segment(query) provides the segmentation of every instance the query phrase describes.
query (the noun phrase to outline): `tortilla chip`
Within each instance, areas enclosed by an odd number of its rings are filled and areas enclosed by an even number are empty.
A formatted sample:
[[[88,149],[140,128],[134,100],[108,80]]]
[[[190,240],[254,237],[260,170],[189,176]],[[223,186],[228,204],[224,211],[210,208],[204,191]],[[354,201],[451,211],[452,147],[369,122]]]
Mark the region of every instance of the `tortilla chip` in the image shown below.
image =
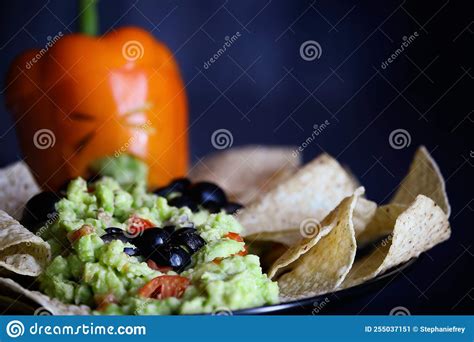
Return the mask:
[[[6,213],[0,210],[0,274],[5,274],[11,272],[22,275],[33,276],[38,276],[46,265],[50,257],[50,245],[24,227]]]
[[[250,145],[252,146],[239,147],[230,149],[223,152],[218,152],[204,158],[190,171],[189,176],[193,182],[198,181],[210,181],[215,183],[222,187],[226,192],[231,200],[245,205],[258,198],[261,194],[266,192],[292,175],[297,171],[301,163],[301,159],[299,155],[294,155],[295,147],[266,147]]]
[[[0,170],[0,209],[8,213],[17,220],[20,220],[22,215],[23,209],[28,200],[34,195],[40,191],[40,190],[27,165],[22,161],[21,161]]]
[[[421,194],[431,198],[438,204],[447,215],[449,218],[451,210],[446,191],[444,179],[440,171],[438,166],[425,147],[421,145],[416,152],[408,173],[402,181],[390,203],[396,203],[408,205],[415,200],[416,196]]]
[[[248,234],[263,231],[274,231],[298,228],[303,220],[309,218],[319,221],[323,219],[331,210],[335,208],[344,197],[352,195],[355,189],[352,179],[339,164],[336,160],[327,154],[323,154],[304,166],[294,175],[265,194],[258,200],[239,212],[236,217],[245,228]]]
[[[354,286],[373,278],[382,273],[417,256],[449,238],[451,233],[447,215],[443,211],[434,201],[423,195],[418,195],[413,203],[399,215],[397,215],[401,207],[393,204],[379,208],[374,219],[376,224],[394,228],[391,236],[378,246],[372,253],[365,256],[358,260],[341,286],[343,288]]]
[[[37,291],[33,291],[26,289],[11,279],[4,278],[0,278],[0,289],[5,289],[13,292],[18,295],[14,299],[20,302],[26,298],[26,299],[38,304],[42,309],[54,315],[90,315],[91,312],[90,308],[84,305],[79,306],[73,305],[65,304],[56,299],[47,296]]]
[[[366,227],[360,234],[356,235],[357,244],[358,248],[364,247],[370,243],[378,240],[392,233],[394,225],[393,223],[396,219],[403,211],[407,209],[407,206],[405,205],[393,203],[393,204],[379,206],[374,213],[372,220],[368,223]]]
[[[282,244],[287,246],[291,246],[300,241],[303,237],[299,229],[292,229],[290,230],[285,230],[273,232],[273,231],[267,232],[269,231],[254,233],[245,237],[246,245],[250,246],[253,244],[261,242],[273,242]]]
[[[289,230],[273,232],[260,232],[245,237],[245,241],[249,253],[259,256],[260,260],[260,264],[264,273],[267,273],[270,268],[275,262],[282,255],[293,245],[294,245],[303,238],[299,229],[295,229],[293,230]]]
[[[374,216],[377,209],[377,204],[374,202],[366,199],[361,196],[357,201],[356,206],[354,210],[353,221],[356,238],[364,233],[368,224]]]
[[[298,244],[289,249],[283,256],[279,258],[268,274],[271,278],[280,271],[285,272],[277,279],[280,289],[280,293],[283,301],[313,296],[333,291],[341,284],[350,270],[356,254],[356,244],[353,220],[353,214],[357,201],[364,190],[360,187],[352,196],[344,199],[321,223],[321,228],[313,237],[304,239]]]

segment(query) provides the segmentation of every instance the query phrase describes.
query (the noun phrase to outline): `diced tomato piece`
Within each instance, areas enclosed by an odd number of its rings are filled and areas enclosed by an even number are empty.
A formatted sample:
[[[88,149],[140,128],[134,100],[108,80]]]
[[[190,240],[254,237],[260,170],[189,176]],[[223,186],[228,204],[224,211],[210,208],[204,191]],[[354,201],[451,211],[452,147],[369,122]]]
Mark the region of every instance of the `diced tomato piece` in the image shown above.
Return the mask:
[[[171,297],[181,298],[190,283],[189,279],[181,276],[175,275],[165,275],[154,278],[139,289],[138,294],[143,297],[157,299],[163,299]]]
[[[94,227],[93,227],[89,225],[83,225],[82,227],[72,232],[68,233],[67,237],[70,242],[72,243],[84,236],[87,235],[94,233],[95,230]]]
[[[244,245],[244,249],[242,250],[238,253],[236,255],[240,256],[244,256],[248,254],[248,250],[247,246]]]
[[[152,269],[157,270],[163,273],[166,273],[172,270],[172,267],[168,266],[161,266],[155,263],[153,260],[150,259],[146,261],[148,266]]]
[[[133,235],[137,235],[140,232],[144,230],[155,226],[152,222],[146,219],[140,218],[139,217],[134,215],[129,218],[128,223],[128,232]]]
[[[239,234],[232,232],[228,232],[230,233],[227,233],[224,237],[240,242],[244,242],[244,240]]]
[[[97,305],[97,309],[95,310],[101,311],[105,310],[108,305],[113,303],[117,303],[117,299],[115,298],[114,294],[110,293],[111,294],[101,295],[96,295],[94,298],[95,301]]]
[[[229,232],[229,233],[225,235],[225,237],[233,240],[239,242],[244,242],[244,239],[238,234],[233,232]],[[248,254],[248,251],[247,246],[244,245],[244,249],[238,253],[234,254],[235,255],[244,256]]]
[[[238,242],[244,242],[244,240],[239,234],[232,232],[230,232],[223,237],[225,237]],[[248,254],[248,250],[247,246],[244,245],[244,249],[239,252],[232,255],[233,256],[237,255],[240,256],[244,256]],[[218,265],[224,259],[222,258],[217,258],[213,260],[214,263]]]

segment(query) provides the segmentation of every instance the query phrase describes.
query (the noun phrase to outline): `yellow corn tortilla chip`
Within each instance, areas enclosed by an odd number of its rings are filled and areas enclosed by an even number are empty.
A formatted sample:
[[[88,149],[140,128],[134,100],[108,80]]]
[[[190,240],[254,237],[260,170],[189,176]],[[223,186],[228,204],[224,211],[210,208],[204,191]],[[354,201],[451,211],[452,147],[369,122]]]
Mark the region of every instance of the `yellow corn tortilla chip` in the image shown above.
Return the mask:
[[[343,198],[352,195],[355,189],[355,185],[352,179],[334,158],[325,153],[304,166],[293,176],[269,191],[256,201],[238,213],[236,217],[245,228],[247,233],[250,234],[261,231],[274,231],[298,228],[304,219],[311,218],[317,221],[322,220],[330,211],[336,207]]]
[[[418,195],[414,201],[397,218],[397,212],[401,207],[392,204],[389,211],[386,206],[382,207],[377,211],[375,219],[378,224],[393,228],[392,235],[381,244],[370,254],[359,259],[354,265],[349,274],[341,286],[343,288],[354,286],[373,278],[389,269],[420,255],[423,252],[448,239],[451,233],[450,227],[447,216],[441,208],[431,199],[423,195]]]
[[[272,232],[274,231],[267,232],[269,231],[254,233],[245,237],[246,245],[250,246],[255,243],[262,242],[273,242],[282,244],[287,246],[291,246],[300,241],[303,237],[299,229],[292,229]]]
[[[293,245],[294,245],[303,238],[299,229],[295,229],[293,230],[288,230],[272,232],[260,232],[245,237],[246,245],[250,254],[258,255],[260,258],[260,262],[263,272],[267,273],[270,268],[278,258],[282,255]]]
[[[8,213],[17,220],[20,220],[22,215],[23,209],[28,200],[34,195],[40,191],[40,190],[27,165],[22,161],[21,161],[0,170],[0,209]]]
[[[249,146],[238,147],[215,153],[202,159],[190,171],[189,176],[192,181],[210,181],[215,183],[222,187],[226,192],[231,200],[244,204],[247,204],[292,175],[296,172],[301,164],[301,159],[299,155],[294,154],[296,147],[267,147],[252,145]]]
[[[353,214],[358,198],[363,192],[363,188],[359,188],[353,195],[344,199],[321,223],[321,228],[313,237],[304,239],[298,244],[294,246],[278,259],[270,271],[268,276],[272,277],[279,271],[283,272],[277,279],[280,289],[280,293],[283,301],[308,297],[333,291],[341,284],[350,270],[356,254],[356,244],[353,220]]]
[[[354,210],[353,219],[354,227],[356,238],[362,234],[363,234],[366,229],[367,225],[373,218],[377,209],[377,204],[374,202],[366,199],[360,196],[357,201],[356,206]]]
[[[43,312],[47,311],[54,315],[90,315],[91,311],[89,307],[82,305],[80,306],[65,304],[56,299],[47,296],[37,291],[33,291],[26,289],[11,279],[0,277],[0,289],[6,289],[18,295],[12,298],[13,300],[21,302],[25,298],[32,301],[40,306]]]
[[[392,233],[393,229],[393,224],[387,224],[387,222],[395,222],[396,219],[403,211],[407,209],[407,205],[394,203],[378,207],[374,213],[373,217],[367,225],[364,230],[359,233],[361,234],[356,235],[357,244],[358,248],[363,247],[372,242],[380,239]]]
[[[400,184],[390,203],[396,203],[408,205],[415,200],[416,196],[421,194],[431,198],[434,202],[438,204],[447,215],[449,218],[451,210],[446,191],[444,179],[440,171],[438,166],[425,147],[421,145],[416,152],[407,174]]]
[[[30,276],[38,276],[46,265],[50,257],[50,245],[44,241],[39,237],[32,233],[3,211],[0,211],[0,275],[4,275],[12,272],[16,274]]]

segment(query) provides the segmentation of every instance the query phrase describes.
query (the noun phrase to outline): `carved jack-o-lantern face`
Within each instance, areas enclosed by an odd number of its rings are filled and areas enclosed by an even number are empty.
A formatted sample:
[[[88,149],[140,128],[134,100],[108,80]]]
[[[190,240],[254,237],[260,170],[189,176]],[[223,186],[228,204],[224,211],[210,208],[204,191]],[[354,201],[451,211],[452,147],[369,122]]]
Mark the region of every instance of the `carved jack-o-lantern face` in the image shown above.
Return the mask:
[[[175,177],[185,175],[188,161],[187,110],[185,93],[177,67],[170,52],[147,33],[135,28],[123,28],[98,39],[79,35],[70,35],[61,39],[32,66],[24,68],[38,51],[30,51],[20,56],[13,65],[9,74],[10,86],[7,91],[7,104],[13,112],[20,141],[25,158],[42,186],[57,188],[70,178],[86,174],[91,162],[105,156],[116,156],[127,153],[138,157],[147,163],[150,169],[149,180],[151,186],[163,184]],[[135,52],[126,50],[134,43]]]

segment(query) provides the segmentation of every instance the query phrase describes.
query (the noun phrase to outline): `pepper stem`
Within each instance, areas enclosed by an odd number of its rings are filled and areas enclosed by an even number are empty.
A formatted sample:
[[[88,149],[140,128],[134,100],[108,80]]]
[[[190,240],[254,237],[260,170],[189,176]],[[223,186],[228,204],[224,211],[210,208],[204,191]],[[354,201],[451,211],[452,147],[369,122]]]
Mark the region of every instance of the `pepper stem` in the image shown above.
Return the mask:
[[[79,10],[79,30],[81,33],[93,36],[98,34],[99,28],[97,8],[97,4],[99,0],[78,0]]]

